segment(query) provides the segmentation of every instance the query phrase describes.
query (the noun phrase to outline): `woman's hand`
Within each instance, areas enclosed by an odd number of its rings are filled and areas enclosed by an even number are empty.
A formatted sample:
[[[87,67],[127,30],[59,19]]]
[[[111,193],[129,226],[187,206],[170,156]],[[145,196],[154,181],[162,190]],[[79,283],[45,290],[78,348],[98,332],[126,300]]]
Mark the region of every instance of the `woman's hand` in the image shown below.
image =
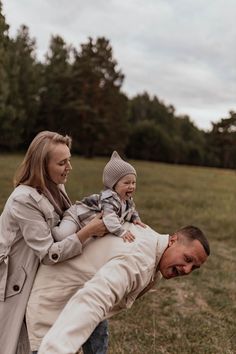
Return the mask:
[[[97,236],[102,237],[107,233],[107,230],[103,222],[102,218],[102,214],[98,214],[85,226],[80,230],[77,233],[78,238],[80,239],[81,243],[83,243],[88,239],[93,236]]]
[[[102,219],[102,213],[101,213],[97,215],[85,226],[90,228],[91,236],[97,236],[102,237],[108,232]]]

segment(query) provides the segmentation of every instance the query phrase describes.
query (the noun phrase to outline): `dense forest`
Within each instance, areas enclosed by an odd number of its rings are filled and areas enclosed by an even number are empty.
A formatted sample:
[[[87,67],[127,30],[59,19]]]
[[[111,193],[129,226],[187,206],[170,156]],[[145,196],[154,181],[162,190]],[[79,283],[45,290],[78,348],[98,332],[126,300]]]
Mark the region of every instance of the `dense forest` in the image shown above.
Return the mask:
[[[114,148],[129,158],[157,161],[180,164],[186,164],[232,168],[236,168],[236,112],[230,111],[228,117],[220,118],[217,123],[213,123],[210,131],[206,132],[197,128],[189,116],[177,116],[173,105],[167,105],[156,96],[151,96],[146,92],[142,93],[130,98],[122,91],[122,85],[125,77],[113,55],[111,43],[104,37],[94,39],[90,38],[78,49],[68,44],[58,35],[52,36],[44,62],[38,61],[36,53],[36,40],[30,37],[29,27],[21,25],[15,38],[9,38],[9,26],[3,13],[2,4],[0,0],[0,129],[1,133],[0,146],[0,151],[17,151],[25,149],[35,134],[41,130],[51,130],[69,134],[73,139],[73,151],[81,155],[88,157],[109,155]]]

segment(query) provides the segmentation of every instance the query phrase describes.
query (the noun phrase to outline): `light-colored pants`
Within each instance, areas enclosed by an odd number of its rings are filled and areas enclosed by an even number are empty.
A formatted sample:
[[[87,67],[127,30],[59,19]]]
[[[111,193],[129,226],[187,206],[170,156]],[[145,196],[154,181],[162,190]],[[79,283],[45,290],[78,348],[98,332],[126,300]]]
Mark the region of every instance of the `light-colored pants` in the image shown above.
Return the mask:
[[[87,341],[83,344],[82,349],[83,347],[83,354],[105,354],[107,353],[108,345],[108,324],[107,320],[104,320],[97,326]]]

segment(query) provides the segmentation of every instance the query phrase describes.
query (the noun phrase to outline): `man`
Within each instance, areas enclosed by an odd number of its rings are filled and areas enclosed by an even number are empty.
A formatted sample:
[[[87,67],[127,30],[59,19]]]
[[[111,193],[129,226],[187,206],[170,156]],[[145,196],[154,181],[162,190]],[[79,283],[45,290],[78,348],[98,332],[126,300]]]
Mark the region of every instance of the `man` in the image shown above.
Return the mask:
[[[149,227],[143,228],[139,226],[127,223],[126,228],[135,235],[135,242],[127,244],[121,239],[111,235],[91,240],[85,248],[82,255],[54,266],[42,265],[39,270],[29,301],[27,315],[27,323],[32,350],[37,350],[44,335],[38,354],[72,354],[77,353],[79,349],[91,334],[98,323],[120,311],[131,306],[136,299],[152,287],[156,280],[162,276],[167,279],[189,274],[195,269],[200,267],[206,260],[210,252],[209,244],[201,230],[192,226],[188,226],[179,230],[172,235],[160,235]]]

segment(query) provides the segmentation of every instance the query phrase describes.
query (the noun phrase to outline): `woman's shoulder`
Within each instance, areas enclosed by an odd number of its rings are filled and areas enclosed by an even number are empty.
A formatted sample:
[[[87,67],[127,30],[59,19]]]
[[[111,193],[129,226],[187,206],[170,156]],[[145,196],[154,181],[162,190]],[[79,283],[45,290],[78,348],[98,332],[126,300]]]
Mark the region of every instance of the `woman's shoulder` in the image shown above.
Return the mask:
[[[54,207],[48,199],[43,193],[39,193],[36,188],[30,186],[24,185],[18,185],[14,190],[9,198],[8,202],[10,206],[16,206],[14,207],[18,209],[20,208],[24,209],[28,209],[29,207],[40,211],[44,214],[48,214],[54,213],[55,208]]]
[[[10,212],[14,209],[22,211],[29,205],[40,209],[39,205],[41,204],[41,201],[43,197],[35,188],[25,185],[19,185],[13,190],[8,199],[4,207],[3,214]]]
[[[43,198],[43,194],[39,193],[36,188],[26,185],[20,184],[22,185],[17,186],[12,193],[13,200],[14,199],[24,199],[32,198],[37,202],[38,202]]]
[[[39,191],[35,188],[30,186],[24,185],[18,185],[14,190],[8,200],[8,201],[11,205],[17,203],[17,205],[19,204],[23,206],[29,205],[36,208],[44,211],[45,210],[54,210],[54,207],[43,193],[39,193]]]

